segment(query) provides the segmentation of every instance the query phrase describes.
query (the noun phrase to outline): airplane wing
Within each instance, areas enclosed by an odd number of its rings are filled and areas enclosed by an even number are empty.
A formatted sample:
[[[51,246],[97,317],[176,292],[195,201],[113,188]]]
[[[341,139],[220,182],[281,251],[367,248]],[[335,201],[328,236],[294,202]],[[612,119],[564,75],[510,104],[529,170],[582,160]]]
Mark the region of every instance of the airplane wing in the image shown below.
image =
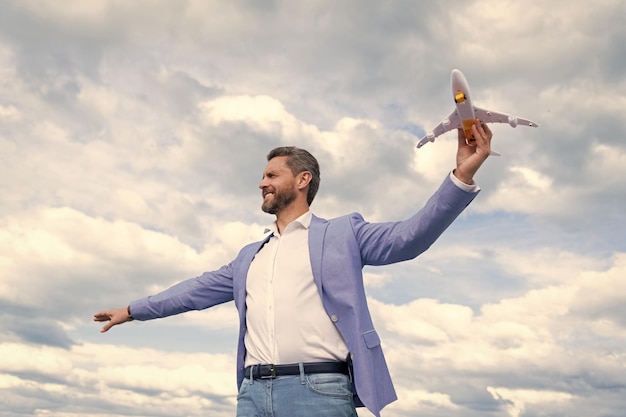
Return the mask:
[[[533,127],[537,127],[537,124],[529,120],[509,115],[510,114],[495,112],[496,111],[486,110],[478,107],[474,107],[475,114],[482,122],[487,123],[505,123],[509,124],[513,127],[520,125],[528,126]]]
[[[430,132],[419,141],[417,145],[417,149],[421,147],[425,144],[429,142],[434,142],[435,138],[453,129],[461,128],[461,122],[456,109],[450,114],[450,115],[441,122]]]

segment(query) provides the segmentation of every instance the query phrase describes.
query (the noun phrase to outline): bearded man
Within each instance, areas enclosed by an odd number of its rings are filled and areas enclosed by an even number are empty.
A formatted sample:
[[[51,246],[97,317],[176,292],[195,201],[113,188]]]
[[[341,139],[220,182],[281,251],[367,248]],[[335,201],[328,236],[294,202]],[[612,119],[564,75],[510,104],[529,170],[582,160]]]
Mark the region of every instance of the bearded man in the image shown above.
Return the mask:
[[[308,151],[294,147],[281,147],[270,151],[259,188],[262,192],[262,210],[276,217],[266,238],[244,247],[233,261],[219,269],[179,283],[161,293],[131,302],[127,307],[102,311],[94,315],[94,321],[109,322],[101,329],[104,333],[113,326],[133,320],[149,320],[210,307],[234,300],[239,316],[239,334],[237,355],[238,417],[268,416],[279,417],[355,417],[356,407],[365,406],[377,417],[385,405],[397,399],[378,336],[368,310],[361,269],[366,265],[386,265],[415,258],[432,244],[475,197],[479,190],[472,178],[490,153],[492,135],[488,127],[478,121],[473,129],[475,142],[471,146],[466,143],[463,131],[459,131],[456,169],[446,176],[441,186],[418,212],[406,220],[386,223],[369,223],[356,213],[329,220],[318,218],[309,209],[320,185],[320,169],[317,161]]]

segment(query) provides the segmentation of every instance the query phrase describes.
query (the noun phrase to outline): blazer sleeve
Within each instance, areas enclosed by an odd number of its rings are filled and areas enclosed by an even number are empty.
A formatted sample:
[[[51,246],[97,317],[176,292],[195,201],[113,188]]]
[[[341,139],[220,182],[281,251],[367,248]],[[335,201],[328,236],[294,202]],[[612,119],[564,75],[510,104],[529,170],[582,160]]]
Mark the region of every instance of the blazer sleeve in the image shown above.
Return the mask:
[[[363,265],[384,265],[412,259],[427,250],[478,194],[478,191],[470,192],[463,190],[454,184],[447,175],[446,178],[439,188],[429,199],[423,208],[409,218],[403,221],[384,223],[368,223],[359,214],[351,215],[351,224],[360,248]]]
[[[130,309],[134,318],[138,320],[147,320],[165,317],[193,310],[200,310],[233,300],[233,268],[231,263],[215,271],[204,273],[200,276],[183,281],[157,294],[130,302]]]

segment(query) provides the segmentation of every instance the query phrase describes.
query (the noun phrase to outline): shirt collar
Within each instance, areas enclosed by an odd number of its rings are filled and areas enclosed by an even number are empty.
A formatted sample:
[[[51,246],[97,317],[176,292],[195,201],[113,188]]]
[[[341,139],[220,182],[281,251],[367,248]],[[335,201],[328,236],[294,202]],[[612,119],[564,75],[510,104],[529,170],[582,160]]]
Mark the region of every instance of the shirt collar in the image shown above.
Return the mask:
[[[301,228],[306,230],[309,228],[312,218],[312,212],[309,210],[288,224],[284,231],[294,228]],[[278,228],[275,221],[265,229],[265,233],[271,232],[275,235],[279,235]]]

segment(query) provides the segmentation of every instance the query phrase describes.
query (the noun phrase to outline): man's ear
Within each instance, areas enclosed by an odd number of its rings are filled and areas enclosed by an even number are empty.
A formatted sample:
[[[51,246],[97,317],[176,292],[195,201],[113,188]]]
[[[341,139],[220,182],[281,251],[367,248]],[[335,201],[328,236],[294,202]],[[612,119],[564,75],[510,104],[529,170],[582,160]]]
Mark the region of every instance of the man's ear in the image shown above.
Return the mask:
[[[312,174],[308,171],[304,171],[298,174],[297,185],[298,189],[302,189],[306,187],[310,182],[312,178]]]

